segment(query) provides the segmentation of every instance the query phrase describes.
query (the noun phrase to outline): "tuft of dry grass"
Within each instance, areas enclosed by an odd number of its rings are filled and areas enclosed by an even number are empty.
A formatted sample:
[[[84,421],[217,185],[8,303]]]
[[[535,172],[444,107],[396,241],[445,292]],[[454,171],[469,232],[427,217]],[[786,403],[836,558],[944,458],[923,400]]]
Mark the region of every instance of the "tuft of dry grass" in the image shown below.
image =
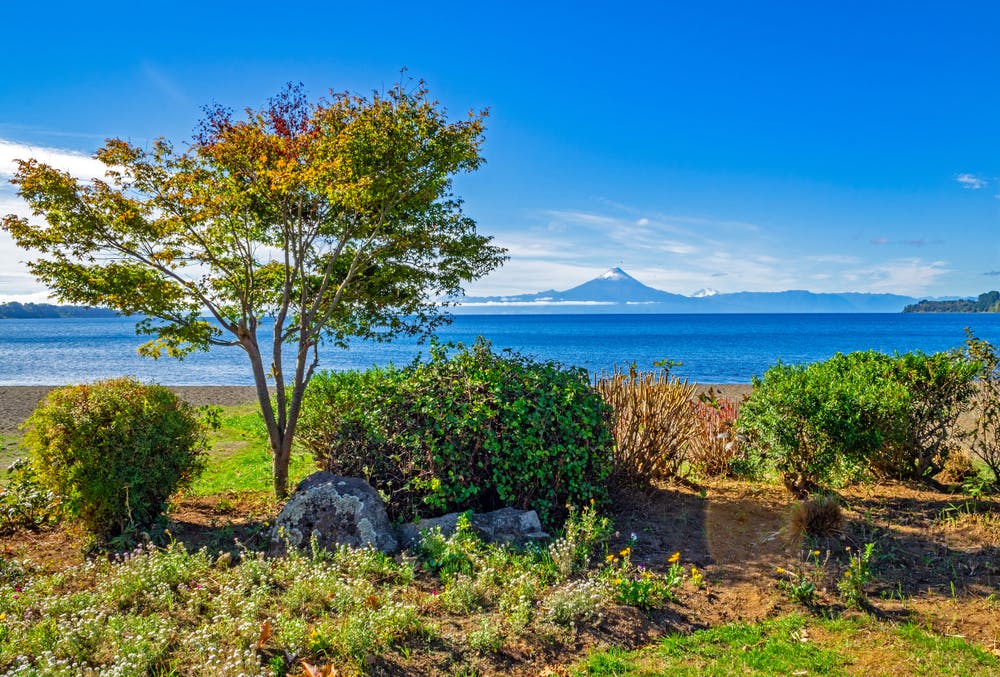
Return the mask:
[[[786,528],[789,536],[795,540],[806,536],[819,537],[826,537],[837,533],[842,530],[844,519],[839,499],[835,495],[823,494],[793,504],[789,510]]]
[[[960,450],[955,450],[949,454],[944,462],[941,472],[937,475],[936,479],[945,484],[962,484],[967,480],[977,476],[979,472],[972,460],[967,454]]]

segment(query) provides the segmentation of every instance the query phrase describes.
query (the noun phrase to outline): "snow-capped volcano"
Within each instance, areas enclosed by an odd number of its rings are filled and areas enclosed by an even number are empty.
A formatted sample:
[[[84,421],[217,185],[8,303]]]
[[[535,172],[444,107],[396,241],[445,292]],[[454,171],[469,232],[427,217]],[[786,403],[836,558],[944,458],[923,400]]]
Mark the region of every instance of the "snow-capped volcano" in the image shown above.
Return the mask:
[[[614,267],[609,269],[597,278],[595,279],[612,280],[635,280],[619,267]]]

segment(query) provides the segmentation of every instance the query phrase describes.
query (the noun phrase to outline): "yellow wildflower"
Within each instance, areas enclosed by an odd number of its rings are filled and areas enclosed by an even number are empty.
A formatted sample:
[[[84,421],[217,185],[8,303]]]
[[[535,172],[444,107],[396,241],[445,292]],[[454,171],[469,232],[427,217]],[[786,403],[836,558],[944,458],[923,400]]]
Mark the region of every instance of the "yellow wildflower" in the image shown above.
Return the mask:
[[[631,551],[630,547],[627,546],[627,547],[623,549],[620,553],[621,558],[622,557],[627,557],[629,556]]]
[[[614,562],[616,558],[613,554],[608,554],[606,557],[606,561],[609,562]]]
[[[676,552],[666,560],[670,563],[675,563],[679,561],[681,553],[679,551],[677,552]]]
[[[789,573],[783,568],[779,567],[777,568],[776,569],[776,573],[781,574],[785,574]]]
[[[694,566],[691,567],[690,575],[692,582],[695,586],[700,588],[703,584],[704,577],[702,573]]]

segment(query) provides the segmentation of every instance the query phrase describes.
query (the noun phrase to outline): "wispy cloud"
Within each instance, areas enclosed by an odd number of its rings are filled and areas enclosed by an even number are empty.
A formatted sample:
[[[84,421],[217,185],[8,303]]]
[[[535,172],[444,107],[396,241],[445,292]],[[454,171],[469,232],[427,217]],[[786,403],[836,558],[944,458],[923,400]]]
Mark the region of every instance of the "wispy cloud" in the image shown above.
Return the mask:
[[[829,263],[851,265],[860,263],[860,258],[854,256],[827,254],[822,255],[812,255],[804,257],[806,261],[812,261],[818,263]]]
[[[966,189],[977,190],[984,188],[989,184],[989,181],[971,173],[961,173],[954,179]]]
[[[916,295],[935,284],[937,279],[951,272],[946,261],[925,261],[919,258],[891,260],[845,271],[843,278],[856,284],[858,288],[867,291]]]
[[[945,240],[937,239],[930,240],[923,238],[917,238],[894,240],[883,236],[870,239],[869,243],[877,246],[892,245],[901,245],[915,247],[923,247],[927,245],[936,245],[943,244]]]
[[[580,235],[581,229],[586,229],[588,239],[606,242],[602,249],[612,247],[617,250],[639,249],[681,255],[690,255],[698,252],[705,239],[686,228],[651,217],[634,218],[630,215],[611,215],[569,210],[549,210],[542,213],[548,221],[549,229],[558,232],[573,232]]]
[[[142,67],[143,73],[153,86],[173,102],[187,106],[191,104],[191,99],[177,83],[174,79],[170,78],[161,68],[149,62],[143,62]]]
[[[985,276],[991,276],[993,277],[1000,276],[1000,270],[991,270],[993,271],[989,271],[982,273]]]

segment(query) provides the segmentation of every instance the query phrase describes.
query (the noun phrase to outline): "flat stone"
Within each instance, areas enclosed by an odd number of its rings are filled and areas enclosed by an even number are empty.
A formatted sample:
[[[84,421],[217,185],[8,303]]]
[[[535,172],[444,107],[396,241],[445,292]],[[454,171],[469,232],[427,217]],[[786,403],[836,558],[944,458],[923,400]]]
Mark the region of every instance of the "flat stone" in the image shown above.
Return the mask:
[[[543,531],[536,512],[532,510],[525,511],[509,507],[486,513],[472,513],[470,520],[473,531],[485,542],[523,546],[532,542],[541,542],[549,539],[550,535]],[[447,537],[456,532],[458,518],[462,513],[455,512],[440,517],[426,519],[402,525],[398,530],[400,546],[409,548],[416,544],[424,531],[440,528],[443,535]]]

